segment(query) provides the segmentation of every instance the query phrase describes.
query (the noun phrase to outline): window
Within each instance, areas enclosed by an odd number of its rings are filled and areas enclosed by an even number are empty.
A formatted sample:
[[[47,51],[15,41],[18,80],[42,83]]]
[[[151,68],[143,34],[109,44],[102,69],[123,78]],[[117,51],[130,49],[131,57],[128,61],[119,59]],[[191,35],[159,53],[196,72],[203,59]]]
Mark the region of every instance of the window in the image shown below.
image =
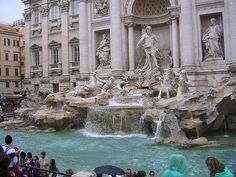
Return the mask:
[[[59,48],[52,48],[51,51],[51,58],[52,60],[51,59],[52,64],[58,64],[59,62]]]
[[[18,61],[18,54],[14,54],[14,61]]]
[[[79,0],[73,0],[72,3],[72,9],[73,7],[72,11],[73,16],[74,15],[79,14]]]
[[[39,24],[40,22],[40,14],[39,10],[34,10],[33,15],[33,24]]]
[[[9,53],[5,53],[5,60],[8,61],[9,59]]]
[[[18,39],[16,42],[17,42],[17,47],[20,47],[20,43]]]
[[[52,6],[51,7],[51,20],[54,20],[59,18],[59,6],[58,5],[54,5]]]
[[[59,91],[59,84],[55,83],[57,84],[53,84],[53,91],[54,93],[58,93]]]
[[[18,88],[19,88],[19,82],[15,82],[15,87]]]
[[[4,46],[10,46],[10,39],[4,38]]]
[[[9,76],[9,68],[5,68],[5,75],[8,76]]]
[[[33,62],[34,66],[38,66],[40,64],[39,51],[34,51],[33,54]]]
[[[76,86],[76,82],[71,83],[73,84],[73,88],[77,87]]]
[[[7,40],[8,39],[4,38],[4,46],[7,46]]]
[[[25,41],[23,41],[23,46],[25,46]]]
[[[19,76],[19,69],[17,68],[15,68],[15,76]]]
[[[6,82],[6,88],[10,88],[10,86],[9,82]]]
[[[79,51],[79,45],[75,45],[77,46],[73,46],[72,52],[73,56],[73,58],[72,58],[74,62],[79,62],[79,54],[80,56]]]
[[[25,79],[24,78],[24,74],[21,74],[21,80]]]

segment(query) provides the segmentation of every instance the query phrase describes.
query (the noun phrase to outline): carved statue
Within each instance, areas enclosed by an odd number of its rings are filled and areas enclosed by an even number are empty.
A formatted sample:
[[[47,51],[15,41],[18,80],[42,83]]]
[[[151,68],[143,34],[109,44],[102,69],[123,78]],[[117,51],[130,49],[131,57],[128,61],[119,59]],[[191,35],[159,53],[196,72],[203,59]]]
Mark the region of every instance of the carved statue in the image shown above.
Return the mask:
[[[110,43],[108,39],[107,40],[107,36],[108,35],[104,34],[102,36],[103,39],[101,41],[96,53],[96,56],[98,56],[99,62],[99,67],[98,65],[97,69],[105,69],[110,68],[111,63],[110,54]]]
[[[84,84],[83,86],[76,86],[74,90],[75,90],[75,95],[78,96],[88,97],[89,96],[93,96],[93,94],[97,88],[98,87],[97,84],[96,73],[94,73],[90,78],[90,79],[88,84]]]
[[[145,61],[144,65],[141,69],[141,71],[150,71],[155,68],[159,68],[157,61],[156,54],[160,54],[158,49],[157,42],[157,37],[153,34],[152,33],[152,28],[151,26],[147,26],[146,29],[146,33],[142,35],[141,39],[139,40],[137,44],[137,48],[141,46],[144,51],[146,60]]]
[[[187,93],[189,92],[188,83],[187,74],[185,70],[181,70],[179,74],[178,81],[178,87],[177,96],[181,96],[182,94]]]
[[[95,13],[99,15],[107,15],[108,13],[109,8],[108,1],[109,0],[96,0],[95,3]]]
[[[161,83],[161,88],[159,92],[159,96],[158,97],[159,99],[162,98],[162,94],[165,93],[166,93],[166,97],[169,98],[172,96],[174,96],[175,93],[174,93],[176,89],[176,78],[178,74],[172,70],[174,69],[170,67],[166,69],[163,75],[160,79]]]
[[[203,39],[202,39],[204,46],[204,59],[220,57],[223,57],[223,53],[222,46],[220,40],[222,36],[223,32],[221,21],[219,25],[217,23],[216,25],[216,20],[215,18],[211,18],[210,20],[211,24],[210,25],[206,31],[203,35]]]
[[[96,75],[96,79],[102,83],[104,84],[102,88],[101,93],[105,92],[112,89],[114,87],[114,83],[115,79],[112,75],[108,80],[104,80],[100,78]]]
[[[128,77],[124,75],[121,77],[122,78],[116,80],[115,83],[115,88],[118,89],[118,93],[116,94],[123,94],[123,88],[122,87],[126,84],[128,83]]]

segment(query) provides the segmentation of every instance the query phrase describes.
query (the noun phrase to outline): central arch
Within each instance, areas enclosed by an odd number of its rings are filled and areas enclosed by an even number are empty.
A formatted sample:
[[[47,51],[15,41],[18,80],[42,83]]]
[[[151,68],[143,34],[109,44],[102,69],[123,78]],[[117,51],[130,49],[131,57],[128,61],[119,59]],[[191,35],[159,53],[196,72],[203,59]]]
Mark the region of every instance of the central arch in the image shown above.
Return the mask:
[[[157,16],[165,13],[168,11],[167,7],[170,7],[170,0],[134,0],[127,0],[126,3],[125,8],[126,6],[126,14],[129,15],[135,15],[142,16],[140,15],[147,16]]]

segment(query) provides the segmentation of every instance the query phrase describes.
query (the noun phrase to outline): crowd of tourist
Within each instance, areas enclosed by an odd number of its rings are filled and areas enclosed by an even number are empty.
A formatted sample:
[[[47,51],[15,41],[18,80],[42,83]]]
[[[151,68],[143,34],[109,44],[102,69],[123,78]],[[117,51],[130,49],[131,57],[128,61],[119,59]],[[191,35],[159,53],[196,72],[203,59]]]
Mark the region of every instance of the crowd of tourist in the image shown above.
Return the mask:
[[[8,135],[5,138],[5,145],[0,146],[0,177],[55,177],[58,175],[54,172],[58,172],[58,168],[57,168],[55,159],[49,159],[46,154],[46,152],[41,152],[39,157],[36,155],[34,155],[30,152],[25,153],[24,151],[20,151],[18,147],[13,146],[12,142],[13,142],[12,136]],[[73,169],[69,169],[64,173],[69,175],[70,176],[74,174]],[[28,167],[32,167],[33,168],[28,168]]]
[[[184,173],[187,168],[188,164],[188,162],[186,158],[183,155],[179,154],[173,154],[169,156],[169,168],[163,172],[162,177],[185,177]],[[214,157],[208,157],[205,163],[206,163],[210,173],[210,177],[236,177],[236,170],[234,176],[227,167],[218,159]],[[126,173],[125,177],[146,177],[146,172],[142,170],[138,171],[135,171],[132,175],[132,172],[130,168],[129,167],[126,171]],[[155,173],[154,171],[150,171],[149,173],[149,177],[155,177]]]
[[[37,155],[33,155],[30,151],[26,153],[22,151],[20,152],[19,148],[12,146],[13,139],[9,134],[5,138],[5,145],[0,146],[0,177],[56,177],[58,170],[55,159],[49,159],[46,154],[46,152],[41,152],[39,158]],[[172,154],[169,158],[169,168],[164,171],[162,177],[185,177],[184,173],[187,168],[188,164],[187,159],[183,155],[179,154]],[[236,177],[236,173],[233,175],[227,167],[218,159],[214,157],[208,157],[205,163],[209,170],[210,177]],[[131,169],[127,167],[126,173],[123,177],[147,177],[146,172],[142,170],[136,171],[133,174]],[[72,169],[68,169],[65,174],[71,177],[74,173]],[[155,177],[155,171],[149,171],[149,177]],[[34,168],[27,168],[32,167]]]

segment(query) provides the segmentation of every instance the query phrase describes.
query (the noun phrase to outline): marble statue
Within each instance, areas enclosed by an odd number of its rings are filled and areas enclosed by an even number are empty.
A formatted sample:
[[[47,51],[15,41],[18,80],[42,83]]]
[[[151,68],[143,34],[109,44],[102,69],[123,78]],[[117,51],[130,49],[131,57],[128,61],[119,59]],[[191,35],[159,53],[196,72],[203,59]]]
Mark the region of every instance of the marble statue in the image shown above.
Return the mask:
[[[74,90],[75,90],[75,96],[80,96],[85,97],[92,96],[95,91],[96,90],[98,86],[97,85],[96,73],[94,73],[90,78],[89,83],[87,84],[82,85],[84,86],[76,86]]]
[[[98,48],[97,49],[96,56],[98,57],[99,61],[99,67],[98,65],[97,69],[105,69],[110,68],[111,63],[110,52],[110,44],[109,39],[108,39],[106,34],[103,34],[102,37],[102,39]]]
[[[223,57],[223,54],[222,45],[220,41],[220,37],[221,38],[223,34],[223,30],[221,22],[220,22],[219,26],[217,23],[216,25],[216,20],[215,18],[211,18],[210,21],[211,24],[210,25],[207,29],[205,33],[203,35],[203,39],[202,39],[204,46],[204,59],[212,58]]]
[[[109,10],[108,0],[96,0],[95,3],[95,14],[100,15],[107,15]]]
[[[103,83],[103,84],[102,88],[101,93],[103,93],[107,91],[112,89],[114,86],[115,79],[112,75],[108,80],[106,80],[99,78],[96,74],[96,79],[102,83]]]
[[[172,70],[174,69],[170,67],[166,69],[165,69],[164,73],[162,77],[160,77],[161,84],[161,88],[159,92],[159,96],[158,97],[159,99],[162,98],[162,94],[165,93],[166,93],[166,97],[169,98],[174,95],[174,93],[176,89],[176,82],[178,74]]]
[[[177,96],[181,96],[182,94],[187,93],[189,92],[188,83],[187,74],[185,70],[181,70],[179,73],[178,82],[178,87]]]
[[[153,34],[152,33],[152,28],[151,26],[147,26],[146,29],[146,33],[143,34],[141,38],[138,42],[137,44],[137,48],[139,48],[141,46],[145,54],[145,62],[142,68],[140,69],[143,71],[150,71],[155,68],[159,68],[156,56],[157,52],[158,54],[159,52],[157,44],[157,37]]]

